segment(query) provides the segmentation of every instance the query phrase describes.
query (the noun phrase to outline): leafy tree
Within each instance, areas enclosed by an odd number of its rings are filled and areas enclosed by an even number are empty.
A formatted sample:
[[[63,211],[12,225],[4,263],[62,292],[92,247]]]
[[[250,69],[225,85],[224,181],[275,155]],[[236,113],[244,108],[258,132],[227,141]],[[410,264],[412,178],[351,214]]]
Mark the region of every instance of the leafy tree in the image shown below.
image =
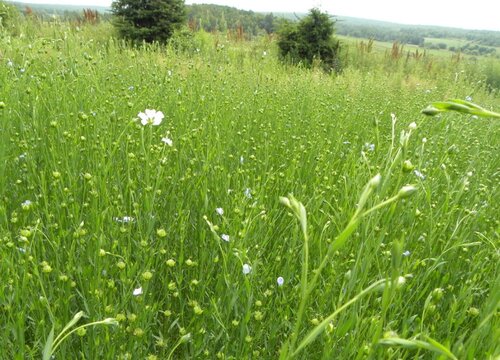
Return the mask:
[[[154,42],[153,41],[165,42],[172,36],[174,32],[185,21],[185,9],[184,0],[115,0],[112,4],[112,11],[115,17],[115,26],[122,37],[136,41]]]
[[[294,63],[301,62],[310,67],[314,61],[320,60],[323,68],[327,71],[340,70],[339,53],[341,43],[333,37],[334,31],[334,22],[328,14],[324,13],[317,9],[312,9],[307,16],[303,18],[297,23],[286,22],[281,28],[279,32],[279,36],[278,45],[282,59],[287,59]]]

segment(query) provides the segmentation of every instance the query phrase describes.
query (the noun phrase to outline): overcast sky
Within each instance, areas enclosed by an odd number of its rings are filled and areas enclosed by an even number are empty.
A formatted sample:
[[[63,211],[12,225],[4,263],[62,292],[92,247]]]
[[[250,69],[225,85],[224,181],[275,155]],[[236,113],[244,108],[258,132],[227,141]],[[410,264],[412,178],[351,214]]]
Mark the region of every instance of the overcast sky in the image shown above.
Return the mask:
[[[465,0],[345,0],[211,0],[199,1],[187,0],[186,4],[199,3],[211,3],[236,7],[241,9],[257,11],[286,12],[305,12],[315,6],[334,15],[348,16],[410,24],[436,25],[471,29],[500,30],[500,0],[475,0],[470,2]],[[85,5],[96,5],[109,6],[112,0],[24,0],[25,2],[38,3],[51,3]]]

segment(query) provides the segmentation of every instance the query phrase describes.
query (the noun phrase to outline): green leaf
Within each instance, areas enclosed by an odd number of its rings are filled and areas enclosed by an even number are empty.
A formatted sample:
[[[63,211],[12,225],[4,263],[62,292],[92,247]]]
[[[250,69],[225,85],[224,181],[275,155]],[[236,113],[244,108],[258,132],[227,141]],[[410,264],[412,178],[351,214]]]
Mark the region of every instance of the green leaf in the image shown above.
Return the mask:
[[[53,344],[54,340],[54,327],[52,327],[52,328],[47,339],[43,350],[42,357],[43,360],[50,360],[52,353]]]
[[[500,118],[500,114],[492,111],[487,110],[483,108],[478,105],[468,101],[459,99],[451,99],[444,102],[433,102],[426,108],[421,111],[424,115],[432,116],[436,115],[441,112],[452,111],[484,117]]]
[[[56,338],[54,341],[54,343],[58,342],[58,341],[60,338],[62,336],[72,327],[86,314],[82,311],[81,311],[74,315],[74,316],[66,325]]]
[[[428,342],[420,340],[412,339],[405,339],[397,337],[390,337],[379,340],[379,344],[391,346],[398,346],[410,349],[418,348],[423,349],[437,353],[443,355],[452,360],[457,360],[457,357],[448,349],[446,347],[435,340],[427,336],[424,336]]]

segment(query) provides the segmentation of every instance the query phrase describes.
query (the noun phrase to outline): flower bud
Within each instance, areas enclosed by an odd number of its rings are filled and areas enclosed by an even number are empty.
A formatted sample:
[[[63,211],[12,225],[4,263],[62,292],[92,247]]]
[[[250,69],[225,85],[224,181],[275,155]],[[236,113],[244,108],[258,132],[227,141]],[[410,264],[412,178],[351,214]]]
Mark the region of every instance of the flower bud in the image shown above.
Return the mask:
[[[414,186],[410,185],[406,185],[401,188],[398,193],[398,197],[401,199],[407,198],[417,191],[417,188]]]

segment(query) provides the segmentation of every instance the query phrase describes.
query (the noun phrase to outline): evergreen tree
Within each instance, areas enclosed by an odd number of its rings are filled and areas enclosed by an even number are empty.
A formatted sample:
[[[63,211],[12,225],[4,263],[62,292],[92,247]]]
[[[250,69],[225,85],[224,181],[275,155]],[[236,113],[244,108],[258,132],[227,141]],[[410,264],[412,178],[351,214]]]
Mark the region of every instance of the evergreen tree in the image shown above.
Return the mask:
[[[114,23],[119,33],[122,37],[136,41],[142,41],[151,42],[156,41],[161,42],[165,42],[171,37],[173,33],[185,20],[185,9],[184,0],[115,0],[112,4],[112,11],[115,17]]]
[[[312,9],[307,16],[298,23],[287,22],[280,28],[279,35],[278,45],[281,57],[294,63],[301,62],[307,66],[311,66],[315,60],[320,60],[323,68],[328,71],[336,70],[340,70],[339,54],[340,42],[333,37],[334,31],[334,23],[328,14],[324,13],[317,9]]]

